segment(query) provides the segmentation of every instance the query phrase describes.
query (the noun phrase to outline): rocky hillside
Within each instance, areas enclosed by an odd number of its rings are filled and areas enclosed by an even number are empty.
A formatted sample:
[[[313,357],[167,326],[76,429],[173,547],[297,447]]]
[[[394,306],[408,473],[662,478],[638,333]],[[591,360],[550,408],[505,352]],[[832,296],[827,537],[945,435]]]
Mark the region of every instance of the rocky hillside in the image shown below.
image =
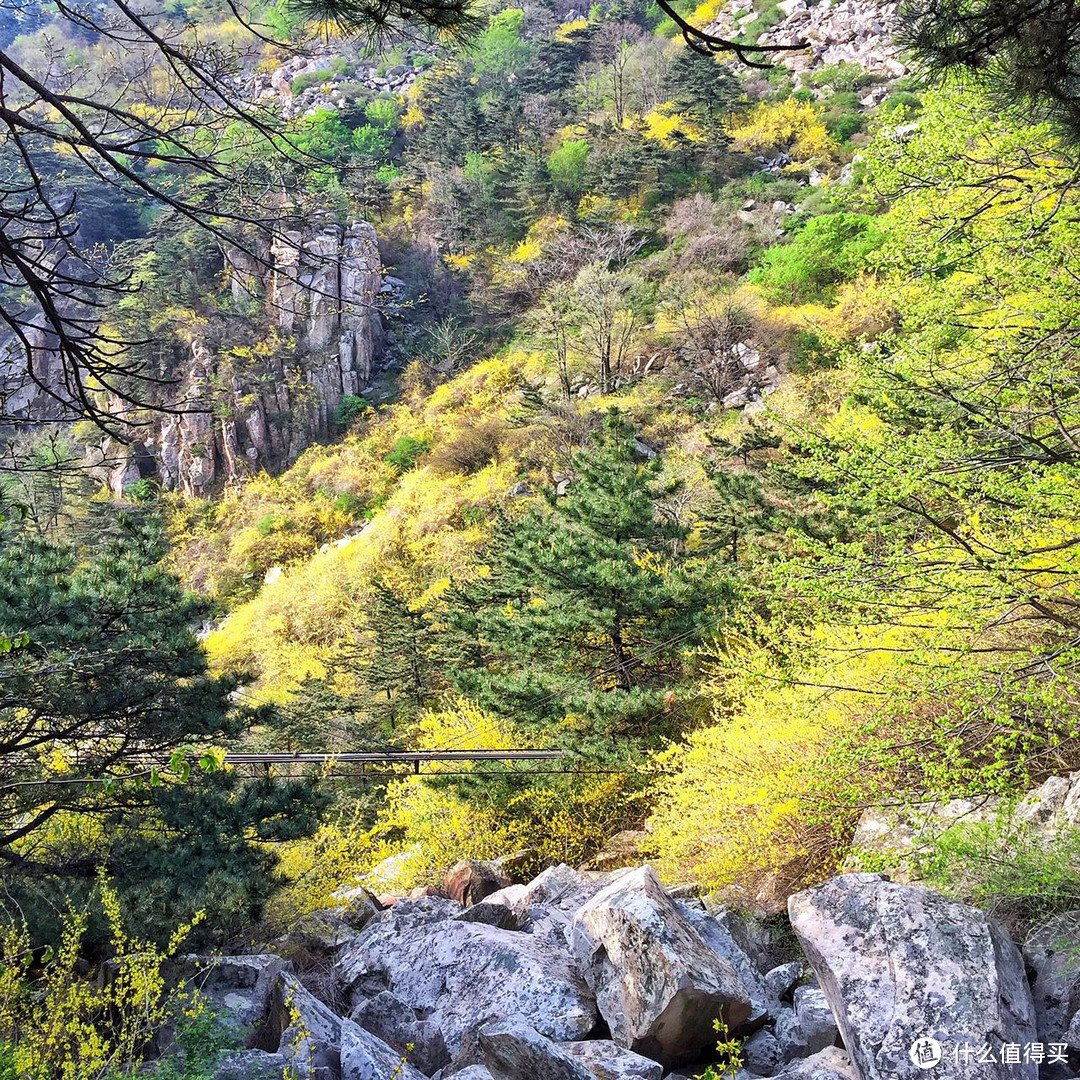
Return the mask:
[[[1080,1059],[1078,912],[1035,929],[1022,949],[986,915],[924,888],[901,885],[874,874],[845,874],[790,898],[790,925],[801,949],[724,908],[665,890],[649,865],[599,875],[556,865],[526,884],[510,885],[498,863],[462,863],[448,872],[442,891],[429,890],[384,907],[360,886],[338,894],[336,907],[312,915],[277,944],[277,952],[225,957],[188,956],[179,967],[227,1014],[250,1048],[220,1062],[214,1080],[278,1080],[287,1075],[333,1080],[449,1080],[687,1080],[695,1076],[813,1080],[915,1080],[925,1073],[942,1078],[1036,1080],[1072,1076]]]
[[[229,250],[224,255],[225,297],[246,314],[240,328],[225,335],[199,322],[183,336],[163,332],[156,346],[171,358],[162,374],[168,401],[181,406],[173,412],[145,415],[116,399],[110,410],[132,421],[128,442],[107,441],[91,459],[109,461],[108,485],[117,497],[139,480],[153,480],[161,489],[199,498],[218,493],[229,484],[262,471],[277,472],[295,460],[303,449],[336,433],[335,415],[344,398],[360,396],[368,387],[381,353],[386,295],[374,228],[362,220],[343,225],[313,220],[305,226],[284,230],[267,250]],[[12,340],[0,347],[0,391],[7,371],[6,407],[13,415],[45,420],[65,417],[63,371],[54,345],[42,332],[34,342],[34,382],[23,379],[20,350]],[[271,348],[254,349],[260,336],[269,338]]]
[[[876,3],[871,0],[819,0],[815,3],[804,0],[781,0],[774,10],[781,20],[767,26],[753,0],[734,0],[709,29],[721,35],[737,34],[758,37],[762,43],[785,45],[806,44],[805,49],[777,54],[777,61],[799,76],[822,68],[855,63],[866,72],[891,78],[903,76],[907,70],[893,38],[897,27],[898,3]]]
[[[344,226],[329,223],[285,232],[264,256],[235,250],[226,254],[227,286],[234,302],[260,297],[263,316],[284,345],[267,353],[252,371],[223,378],[218,357],[206,340],[193,339],[177,391],[178,399],[190,403],[188,411],[156,420],[151,434],[123,447],[108,447],[108,456],[119,460],[110,477],[110,487],[119,496],[128,485],[151,476],[164,488],[197,498],[218,492],[227,484],[260,471],[278,472],[311,444],[329,437],[335,430],[334,417],[344,398],[360,396],[369,386],[384,336],[379,300],[383,284],[375,229],[363,221]]]

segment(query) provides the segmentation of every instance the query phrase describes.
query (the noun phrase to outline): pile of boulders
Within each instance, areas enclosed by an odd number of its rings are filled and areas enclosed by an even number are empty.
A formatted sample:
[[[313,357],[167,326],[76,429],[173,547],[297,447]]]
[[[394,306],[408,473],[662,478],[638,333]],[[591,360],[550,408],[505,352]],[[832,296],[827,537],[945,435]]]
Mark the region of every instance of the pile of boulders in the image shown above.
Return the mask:
[[[249,98],[276,105],[286,119],[315,113],[320,110],[345,108],[354,101],[360,89],[375,93],[405,94],[424,71],[431,58],[416,45],[402,46],[402,62],[389,66],[366,61],[358,55],[350,65],[340,65],[343,53],[352,52],[342,41],[332,40],[291,56],[269,72],[259,67],[247,76],[245,88]],[[318,82],[309,84],[313,75]]]
[[[248,1049],[221,1060],[214,1080],[450,1080],[678,1080],[700,1074],[716,1056],[716,1042],[734,1037],[742,1043],[740,1080],[915,1080],[926,1072],[939,1078],[1047,1078],[1074,1075],[1080,1049],[1080,1022],[1074,1016],[1080,995],[1080,913],[1042,928],[1023,954],[1000,926],[979,911],[924,889],[872,874],[846,874],[790,898],[790,923],[806,958],[778,963],[767,934],[732,911],[669,895],[649,865],[597,874],[555,865],[526,884],[508,884],[501,866],[466,862],[450,871],[443,890],[398,900],[386,909],[360,887],[340,895],[338,905],[293,929],[281,949],[322,950],[333,976],[312,990],[311,980],[278,955],[184,958],[183,971],[233,1023]]]
[[[906,70],[893,39],[898,25],[898,3],[872,0],[781,0],[777,7],[784,19],[761,35],[761,44],[804,45],[803,49],[775,54],[775,59],[797,74],[841,64],[856,64],[869,73],[889,80],[904,76]],[[748,41],[761,27],[761,14],[755,10],[754,0],[732,0],[708,29],[713,33]]]

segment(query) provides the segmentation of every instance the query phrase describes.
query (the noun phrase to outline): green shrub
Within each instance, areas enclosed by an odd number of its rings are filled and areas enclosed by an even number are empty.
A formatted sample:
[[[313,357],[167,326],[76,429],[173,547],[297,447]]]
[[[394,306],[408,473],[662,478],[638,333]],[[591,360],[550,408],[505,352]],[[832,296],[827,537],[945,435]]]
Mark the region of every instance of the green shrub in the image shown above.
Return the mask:
[[[320,70],[302,73],[291,83],[291,88],[294,95],[298,95],[310,88],[322,85],[332,80],[333,72],[328,69],[320,69]]]
[[[878,111],[882,115],[890,115],[902,109],[914,113],[920,111],[922,103],[919,95],[908,91],[901,91],[890,94],[880,105]]]
[[[156,498],[160,492],[159,485],[153,480],[146,477],[124,486],[124,497],[133,502],[148,502]]]
[[[859,111],[861,104],[857,95],[854,91],[846,90],[838,90],[826,102],[827,112],[840,113]]]
[[[750,275],[750,281],[763,285],[778,301],[801,302],[817,299],[828,299],[831,287],[854,276],[863,266],[868,255],[885,241],[884,235],[867,214],[837,213],[811,219],[806,225],[788,244],[771,248],[762,255],[761,263]]]
[[[354,518],[360,518],[366,509],[366,502],[354,494],[347,492],[341,492],[336,495],[332,502],[333,508]]]
[[[1080,906],[1080,829],[1068,826],[1049,838],[1036,826],[1015,821],[1010,806],[991,821],[956,824],[928,842],[928,846],[913,857],[913,867],[916,877],[950,896],[988,911],[1016,932],[1052,914]]]
[[[855,134],[863,130],[865,123],[864,117],[859,114],[843,114],[834,118],[826,118],[826,127],[833,139],[841,143],[848,141]]]
[[[368,103],[365,108],[365,115],[370,124],[385,129],[392,129],[396,127],[401,115],[401,109],[399,103],[394,97],[387,95],[381,95],[374,100]]]
[[[863,69],[859,64],[845,61],[839,64],[822,68],[810,75],[807,80],[810,85],[817,87],[831,86],[838,91],[844,90],[851,91],[868,85],[876,81],[875,77]]]
[[[836,353],[828,350],[818,334],[812,330],[799,330],[793,335],[792,346],[792,365],[794,370],[803,374],[813,371],[837,366],[840,360]]]
[[[273,512],[266,515],[257,523],[256,528],[258,532],[261,536],[270,536],[275,532],[280,531],[287,527],[289,523],[287,517],[281,513]]]
[[[406,435],[399,438],[389,452],[385,455],[384,460],[391,465],[400,473],[408,472],[415,467],[419,459],[430,446],[430,440]]]
[[[571,140],[564,143],[549,156],[547,162],[548,171],[555,186],[562,194],[572,198],[581,195],[586,187],[586,168],[590,145],[584,140]]]
[[[392,136],[383,128],[368,124],[353,130],[352,137],[353,148],[363,157],[375,161],[383,161],[389,156],[392,143]]]
[[[344,57],[338,56],[333,59],[330,63],[328,69],[330,76],[336,78],[340,78],[353,75],[355,72],[355,66]]]
[[[371,408],[370,404],[364,397],[356,395],[344,395],[335,412],[334,421],[338,427],[346,428],[358,417],[363,414]]]

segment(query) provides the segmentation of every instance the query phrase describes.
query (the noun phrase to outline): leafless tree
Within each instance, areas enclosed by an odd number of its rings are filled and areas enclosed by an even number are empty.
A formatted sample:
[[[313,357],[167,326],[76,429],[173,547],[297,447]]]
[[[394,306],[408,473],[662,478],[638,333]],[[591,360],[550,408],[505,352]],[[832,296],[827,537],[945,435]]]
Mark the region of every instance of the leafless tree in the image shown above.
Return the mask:
[[[180,412],[183,402],[162,403],[161,380],[141,369],[130,353],[133,342],[119,339],[103,328],[102,315],[115,296],[132,288],[125,276],[111,272],[103,252],[82,245],[79,226],[80,196],[55,176],[55,155],[66,157],[99,182],[188,219],[229,247],[263,260],[271,245],[291,242],[280,218],[288,172],[321,163],[300,149],[279,116],[247,98],[244,71],[251,50],[269,42],[288,50],[233,0],[226,2],[247,30],[247,45],[229,48],[130,0],[105,0],[93,5],[54,0],[55,29],[39,32],[41,48],[31,56],[0,50],[0,324],[14,340],[23,383],[53,402],[61,416],[88,419],[119,440],[128,437],[131,406]],[[379,38],[404,25],[419,25],[456,35],[472,24],[465,0],[292,0],[298,14],[336,21],[346,32]],[[71,63],[60,37],[75,32],[94,54],[94,63]],[[13,397],[11,354],[0,404],[0,421],[22,422],[5,404]],[[58,358],[59,374],[42,375],[49,354]],[[0,9],[18,10],[22,0],[0,0]]]
[[[611,89],[616,124],[621,127],[626,116],[627,72],[632,53],[632,44],[645,33],[636,23],[625,21],[609,21],[601,24],[592,42],[591,50],[593,55],[603,66],[604,75]]]
[[[636,281],[628,272],[608,270],[602,263],[593,263],[580,272],[574,282],[573,294],[581,325],[580,346],[598,367],[601,392],[608,393],[614,388],[615,379],[620,375],[637,326],[637,316],[632,304],[632,293]]]
[[[705,385],[716,399],[721,399],[733,389],[739,379],[747,373],[743,363],[745,343],[753,332],[753,320],[749,312],[730,297],[721,296],[708,298],[683,310],[681,319],[686,336],[684,352],[695,374]]]

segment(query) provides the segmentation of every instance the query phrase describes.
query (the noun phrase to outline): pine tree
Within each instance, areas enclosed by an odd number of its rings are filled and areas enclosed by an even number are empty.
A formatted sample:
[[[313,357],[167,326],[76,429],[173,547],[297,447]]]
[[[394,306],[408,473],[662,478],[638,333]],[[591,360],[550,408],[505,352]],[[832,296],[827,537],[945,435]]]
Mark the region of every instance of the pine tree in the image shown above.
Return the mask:
[[[531,509],[520,520],[503,523],[492,554],[490,575],[461,590],[451,622],[475,639],[485,664],[452,666],[449,675],[460,691],[494,712],[542,730],[544,740],[593,751],[612,748],[625,739],[653,741],[674,730],[686,714],[681,683],[687,656],[707,628],[711,608],[723,607],[728,593],[723,583],[708,585],[683,554],[686,529],[658,515],[656,501],[672,490],[659,479],[660,462],[640,460],[632,427],[613,410],[592,446],[573,455],[575,478],[564,496],[548,491],[545,510]]]
[[[900,40],[934,77],[958,71],[990,88],[1003,110],[1023,113],[1034,120],[1053,120],[1072,144],[1080,140],[1080,8],[1070,0],[1049,0],[1036,4],[1007,0],[913,0],[903,6]]]
[[[373,651],[362,673],[372,698],[372,706],[377,715],[384,716],[393,730],[402,722],[412,719],[430,698],[436,681],[432,651],[434,632],[427,614],[380,577],[373,582],[368,624],[374,636]]]
[[[705,544],[714,544],[724,558],[733,563],[739,562],[743,543],[747,540],[767,533],[770,529],[775,510],[766,496],[761,480],[751,472],[722,469],[716,471],[712,477],[713,497],[703,513],[702,533]]]
[[[727,142],[725,126],[744,98],[742,85],[726,64],[713,55],[704,55],[690,48],[686,48],[677,52],[667,72],[668,94],[678,110],[688,115],[711,140]]]
[[[90,556],[37,539],[17,538],[0,550],[0,884],[10,902],[41,915],[64,908],[64,896],[85,897],[100,869],[108,872],[136,920],[149,932],[166,930],[203,907],[210,916],[206,924],[227,933],[230,919],[250,920],[275,886],[273,841],[295,838],[314,830],[320,800],[307,784],[247,780],[235,771],[199,767],[212,745],[233,744],[249,724],[269,719],[266,711],[235,706],[232,698],[239,680],[212,676],[194,632],[202,609],[159,564],[164,548],[149,529],[125,521],[97,541]]]

